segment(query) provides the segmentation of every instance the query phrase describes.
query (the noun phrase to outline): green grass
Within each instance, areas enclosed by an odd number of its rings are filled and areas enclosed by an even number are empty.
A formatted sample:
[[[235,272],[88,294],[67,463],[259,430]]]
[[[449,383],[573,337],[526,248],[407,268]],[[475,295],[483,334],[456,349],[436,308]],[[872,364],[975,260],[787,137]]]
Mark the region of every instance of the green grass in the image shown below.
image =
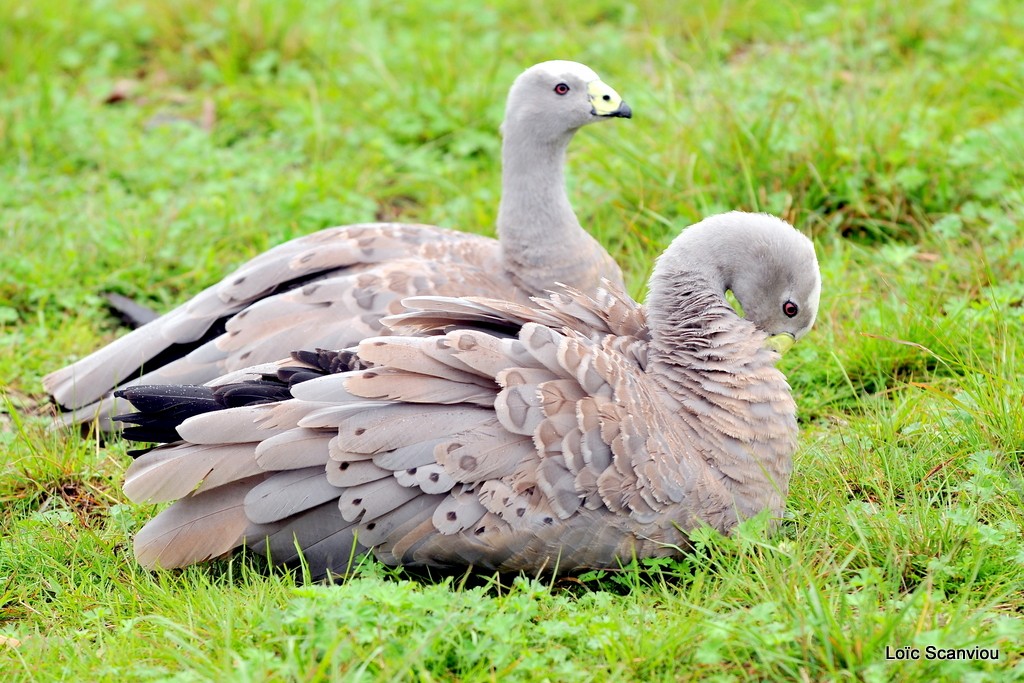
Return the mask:
[[[1024,680],[1024,305],[1024,18],[1015,2],[855,0],[830,7],[807,1],[491,3],[488,10],[449,0],[405,3],[193,0],[7,0],[0,4],[0,346],[0,669],[9,680],[950,680]],[[311,586],[236,560],[177,572],[145,573],[131,560],[130,537],[153,510],[127,504],[119,490],[126,447],[50,431],[39,378],[121,334],[99,298],[113,289],[166,310],[272,244],[330,225],[377,219],[421,221],[492,234],[498,196],[498,128],[506,89],[520,69],[549,57],[588,62],[634,106],[636,118],[584,129],[571,146],[570,187],[579,216],[620,260],[638,297],[654,257],[680,228],[711,212],[736,208],[777,212],[815,237],[825,279],[817,328],[782,362],[799,404],[803,430],[786,520],[775,533],[754,519],[729,538],[701,534],[687,559],[564,580],[412,577],[369,563],[344,586]],[[886,647],[998,647],[997,662],[886,661]]]

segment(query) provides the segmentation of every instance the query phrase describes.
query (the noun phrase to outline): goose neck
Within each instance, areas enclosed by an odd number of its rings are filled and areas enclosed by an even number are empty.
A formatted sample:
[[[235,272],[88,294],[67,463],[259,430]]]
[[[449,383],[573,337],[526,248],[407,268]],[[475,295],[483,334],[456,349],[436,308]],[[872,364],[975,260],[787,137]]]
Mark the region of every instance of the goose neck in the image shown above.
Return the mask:
[[[567,197],[564,176],[566,150],[573,131],[553,136],[534,135],[519,125],[507,127],[503,150],[503,186],[497,221],[503,266],[508,277],[526,293],[536,296],[559,282],[590,292],[599,285],[602,276],[622,286],[622,279],[618,266],[599,243],[581,227]]]
[[[538,140],[527,131],[515,130],[524,126],[520,124],[515,129],[507,130],[502,149],[502,194],[499,208],[498,229],[502,238],[528,245],[558,237],[557,233],[564,233],[580,227],[568,199],[565,185],[564,170],[567,148],[572,137],[571,133],[548,140]]]

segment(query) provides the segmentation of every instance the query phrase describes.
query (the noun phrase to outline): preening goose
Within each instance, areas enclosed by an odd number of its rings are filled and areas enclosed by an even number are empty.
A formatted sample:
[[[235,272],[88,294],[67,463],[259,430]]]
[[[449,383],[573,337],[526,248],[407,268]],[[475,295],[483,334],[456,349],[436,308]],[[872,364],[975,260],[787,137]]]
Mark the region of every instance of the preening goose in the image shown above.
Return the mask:
[[[145,440],[180,437],[184,441],[143,453],[127,471],[124,491],[133,501],[177,501],[150,521],[135,537],[135,556],[145,567],[177,567],[219,556],[244,544],[280,563],[295,562],[299,546],[314,576],[344,572],[351,556],[368,549],[384,563],[434,567],[471,566],[495,570],[567,571],[674,554],[687,546],[686,532],[704,523],[726,533],[740,520],[765,510],[782,512],[797,434],[794,403],[785,377],[774,367],[780,353],[812,327],[819,301],[820,277],[812,242],[785,222],[768,215],[733,212],[706,219],[681,233],[656,263],[646,305],[639,306],[613,285],[591,296],[569,288],[529,305],[478,298],[417,297],[406,302],[413,310],[387,319],[396,334],[362,340],[354,352],[308,352],[218,381],[216,387],[131,387],[122,392],[141,412],[129,416],[125,436]],[[746,313],[741,319],[724,298],[731,289]]]
[[[381,317],[399,310],[399,300],[410,295],[476,295],[523,301],[559,281],[588,291],[598,286],[602,277],[621,283],[621,271],[607,253],[580,225],[567,199],[563,174],[567,146],[578,128],[597,121],[632,115],[629,106],[587,66],[569,61],[548,61],[529,68],[516,79],[509,92],[503,126],[502,192],[497,223],[499,240],[425,225],[386,223],[351,225],[331,228],[284,243],[252,259],[229,276],[167,314],[43,379],[44,387],[64,413],[66,424],[97,420],[101,429],[111,429],[109,417],[115,411],[110,391],[135,379],[146,384],[205,383],[229,371],[280,358],[299,347],[343,348],[382,332]]]

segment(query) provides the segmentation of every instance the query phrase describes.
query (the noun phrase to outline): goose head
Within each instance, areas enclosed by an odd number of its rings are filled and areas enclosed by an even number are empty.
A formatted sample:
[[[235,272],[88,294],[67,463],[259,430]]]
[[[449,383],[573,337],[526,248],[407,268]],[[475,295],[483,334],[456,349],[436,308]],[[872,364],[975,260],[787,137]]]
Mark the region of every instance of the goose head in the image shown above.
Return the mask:
[[[531,136],[538,140],[553,141],[563,140],[585,125],[610,118],[631,118],[632,111],[615,90],[603,82],[593,70],[583,64],[562,60],[553,60],[534,65],[522,73],[515,81],[510,89],[502,131],[527,126]]]
[[[690,283],[701,281],[721,295],[730,290],[742,308],[742,316],[768,335],[767,345],[783,353],[811,329],[817,314],[821,288],[820,274],[813,244],[808,238],[784,221],[771,215],[735,211],[710,217],[690,227],[677,237],[659,260],[651,280],[651,294],[654,300],[662,300],[661,309],[672,306],[667,297],[678,296]]]

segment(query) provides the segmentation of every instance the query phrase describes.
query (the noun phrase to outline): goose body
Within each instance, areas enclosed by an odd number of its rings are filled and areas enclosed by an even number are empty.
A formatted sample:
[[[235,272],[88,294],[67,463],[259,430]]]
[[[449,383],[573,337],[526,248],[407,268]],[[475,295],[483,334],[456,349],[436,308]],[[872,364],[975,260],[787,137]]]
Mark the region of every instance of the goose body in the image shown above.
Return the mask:
[[[129,416],[128,439],[181,439],[141,455],[127,471],[124,491],[135,502],[177,501],[144,526],[135,539],[135,556],[146,567],[177,567],[223,555],[245,544],[279,563],[295,562],[299,546],[313,574],[344,573],[353,554],[369,551],[385,563],[433,567],[470,566],[498,570],[564,571],[616,565],[631,559],[679,554],[687,545],[687,532],[704,523],[726,533],[740,520],[765,510],[778,515],[784,506],[797,434],[794,402],[772,341],[799,339],[814,324],[821,281],[811,241],[783,221],[763,214],[729,213],[707,219],[683,232],[657,261],[646,306],[639,306],[612,284],[591,294],[568,288],[528,304],[480,298],[419,297],[406,302],[410,310],[387,319],[392,335],[363,339],[353,351],[295,353],[292,359],[231,374],[206,387],[131,387],[122,393],[141,411]],[[725,291],[732,290],[750,318],[740,318],[726,302]]]
[[[632,116],[628,105],[588,67],[574,62],[552,61],[533,66],[518,77],[509,92],[504,125],[502,195],[498,219],[499,240],[426,225],[389,223],[358,224],[331,228],[284,243],[260,255],[186,303],[73,364],[48,375],[42,383],[62,410],[65,424],[98,420],[100,429],[112,429],[109,417],[115,411],[112,389],[134,383],[158,384],[205,383],[227,372],[284,357],[293,349],[310,346],[341,349],[383,332],[380,318],[400,310],[400,299],[414,295],[478,295],[524,301],[558,281],[591,291],[604,278],[621,283],[621,271],[603,248],[582,229],[567,199],[563,174],[567,146],[578,128],[608,118]]]

